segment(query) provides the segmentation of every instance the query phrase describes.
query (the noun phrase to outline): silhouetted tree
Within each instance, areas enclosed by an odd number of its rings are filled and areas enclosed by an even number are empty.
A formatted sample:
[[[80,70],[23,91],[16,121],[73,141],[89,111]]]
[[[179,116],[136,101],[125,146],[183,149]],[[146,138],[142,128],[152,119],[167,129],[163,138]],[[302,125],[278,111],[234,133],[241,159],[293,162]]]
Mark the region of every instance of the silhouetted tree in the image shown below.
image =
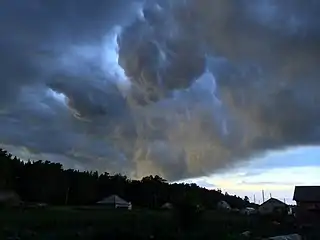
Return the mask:
[[[17,192],[24,201],[31,202],[44,202],[50,204],[61,205],[65,204],[74,205],[92,204],[105,197],[112,194],[116,194],[132,202],[134,206],[153,208],[160,208],[164,203],[169,202],[178,207],[181,211],[180,216],[188,218],[194,218],[196,206],[201,206],[208,209],[216,207],[217,203],[221,200],[227,201],[232,207],[241,208],[247,205],[246,199],[221,193],[221,190],[210,190],[200,187],[195,184],[176,183],[171,184],[159,176],[147,176],[140,180],[131,180],[121,174],[112,175],[106,172],[100,174],[97,172],[80,171],[71,169],[64,170],[61,164],[47,161],[22,161],[4,150],[0,149],[0,189],[11,189]],[[185,208],[194,209],[189,211]]]

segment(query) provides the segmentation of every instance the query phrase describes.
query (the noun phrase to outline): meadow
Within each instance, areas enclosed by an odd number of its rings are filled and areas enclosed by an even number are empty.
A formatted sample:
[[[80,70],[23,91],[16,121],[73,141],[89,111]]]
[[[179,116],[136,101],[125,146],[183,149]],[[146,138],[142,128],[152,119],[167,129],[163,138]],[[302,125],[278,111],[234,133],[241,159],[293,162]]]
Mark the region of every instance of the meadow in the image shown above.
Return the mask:
[[[204,211],[200,213],[183,213],[175,211],[155,211],[143,209],[137,209],[130,211],[124,210],[96,209],[79,210],[78,208],[66,207],[56,207],[44,209],[9,209],[0,211],[0,222],[1,228],[0,235],[0,239],[121,239],[223,239],[229,240],[234,239],[259,239],[265,237],[291,233],[295,231],[293,228],[294,224],[288,220],[276,223],[272,220],[256,216],[245,216],[233,213],[227,213],[215,211]],[[251,231],[251,237],[246,237],[241,234],[246,231]]]

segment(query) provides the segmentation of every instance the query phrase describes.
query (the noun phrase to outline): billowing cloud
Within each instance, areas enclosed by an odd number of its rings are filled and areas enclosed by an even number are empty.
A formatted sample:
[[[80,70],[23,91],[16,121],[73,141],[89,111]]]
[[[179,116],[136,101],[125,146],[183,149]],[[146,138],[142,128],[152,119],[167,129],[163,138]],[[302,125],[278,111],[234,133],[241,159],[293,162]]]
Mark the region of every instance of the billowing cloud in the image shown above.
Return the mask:
[[[46,158],[80,168],[125,173],[132,177],[139,177],[149,174],[159,174],[171,180],[207,175],[230,166],[257,153],[289,146],[319,144],[319,76],[320,36],[319,1],[293,0],[289,2],[272,0],[183,0],[177,1],[151,0],[86,1],[58,0],[53,2],[32,0],[27,4],[4,0],[0,5],[0,55],[1,59],[0,118],[0,140],[2,144],[23,158]]]

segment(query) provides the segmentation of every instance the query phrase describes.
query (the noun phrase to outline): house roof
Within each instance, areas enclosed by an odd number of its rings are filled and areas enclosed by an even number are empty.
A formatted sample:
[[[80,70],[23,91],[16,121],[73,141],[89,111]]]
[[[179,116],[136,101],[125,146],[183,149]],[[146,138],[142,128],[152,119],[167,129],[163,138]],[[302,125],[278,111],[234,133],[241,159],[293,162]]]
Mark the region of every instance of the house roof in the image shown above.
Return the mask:
[[[269,199],[260,205],[261,206],[266,204],[277,203],[285,205],[287,205],[287,204],[275,198],[271,198]]]
[[[128,205],[130,204],[118,196],[116,195],[112,195],[108,197],[101,200],[102,201],[96,202],[99,204],[117,204]]]
[[[295,189],[294,193],[293,200],[300,202],[320,202],[320,186],[296,186]]]

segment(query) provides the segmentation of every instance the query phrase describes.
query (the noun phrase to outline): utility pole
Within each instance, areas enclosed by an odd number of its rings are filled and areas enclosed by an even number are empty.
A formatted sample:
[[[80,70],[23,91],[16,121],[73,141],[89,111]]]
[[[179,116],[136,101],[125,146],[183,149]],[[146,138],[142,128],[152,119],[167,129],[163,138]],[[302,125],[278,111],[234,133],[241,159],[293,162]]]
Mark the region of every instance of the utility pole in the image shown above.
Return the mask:
[[[272,198],[272,194],[270,192],[270,198]]]
[[[264,202],[265,201],[264,190],[262,190],[262,201]]]
[[[254,203],[256,203],[255,193],[254,196]]]

